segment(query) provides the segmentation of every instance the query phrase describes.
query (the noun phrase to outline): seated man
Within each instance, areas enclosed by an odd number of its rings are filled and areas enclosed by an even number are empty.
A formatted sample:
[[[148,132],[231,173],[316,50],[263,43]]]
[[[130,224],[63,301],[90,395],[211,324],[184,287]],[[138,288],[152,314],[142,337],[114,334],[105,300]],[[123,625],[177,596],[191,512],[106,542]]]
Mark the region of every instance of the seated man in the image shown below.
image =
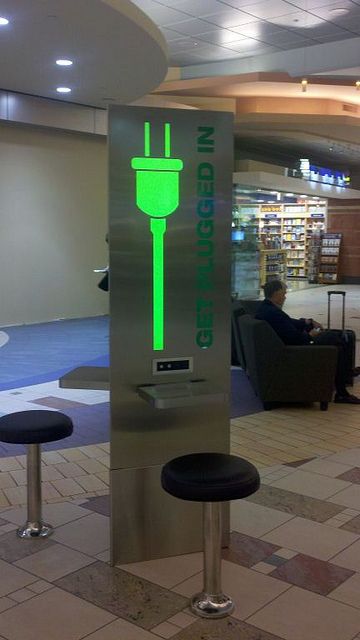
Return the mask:
[[[338,357],[335,381],[336,391],[334,402],[339,403],[360,404],[360,399],[353,395],[349,394],[346,388],[346,384],[349,373],[347,369],[346,347],[340,334],[330,330],[324,331],[321,324],[312,319],[293,319],[282,310],[286,297],[286,285],[279,280],[271,280],[263,286],[265,298],[259,307],[255,317],[268,322],[283,342],[288,345],[335,345],[338,349]]]

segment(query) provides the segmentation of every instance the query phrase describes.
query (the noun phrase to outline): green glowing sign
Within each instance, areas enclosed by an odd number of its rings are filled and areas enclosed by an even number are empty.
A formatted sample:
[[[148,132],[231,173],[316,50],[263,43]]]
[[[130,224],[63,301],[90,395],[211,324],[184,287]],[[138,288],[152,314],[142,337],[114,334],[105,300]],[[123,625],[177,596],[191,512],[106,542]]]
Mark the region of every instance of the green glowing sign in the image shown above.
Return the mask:
[[[136,172],[136,205],[142,212],[151,217],[150,228],[153,238],[153,350],[164,350],[164,235],[166,231],[166,217],[173,213],[179,206],[179,173],[183,167],[182,160],[170,157],[171,153],[171,137],[170,124],[166,123],[164,129],[164,157],[150,157],[150,122],[144,122],[144,157],[134,157],[131,161],[131,166]]]

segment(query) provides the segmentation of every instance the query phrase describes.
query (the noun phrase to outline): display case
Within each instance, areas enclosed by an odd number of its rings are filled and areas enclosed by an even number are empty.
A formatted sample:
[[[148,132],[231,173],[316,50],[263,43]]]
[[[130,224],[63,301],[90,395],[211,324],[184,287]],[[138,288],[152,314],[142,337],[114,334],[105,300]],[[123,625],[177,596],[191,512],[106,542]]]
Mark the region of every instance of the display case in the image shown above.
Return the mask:
[[[320,259],[319,264],[318,283],[323,284],[337,284],[339,277],[339,263],[342,234],[340,233],[323,233],[321,237]]]
[[[258,241],[259,223],[256,214],[257,207],[247,206],[249,207],[237,206],[235,201],[233,209],[232,232],[232,299],[251,298],[257,299],[259,292],[259,262]]]

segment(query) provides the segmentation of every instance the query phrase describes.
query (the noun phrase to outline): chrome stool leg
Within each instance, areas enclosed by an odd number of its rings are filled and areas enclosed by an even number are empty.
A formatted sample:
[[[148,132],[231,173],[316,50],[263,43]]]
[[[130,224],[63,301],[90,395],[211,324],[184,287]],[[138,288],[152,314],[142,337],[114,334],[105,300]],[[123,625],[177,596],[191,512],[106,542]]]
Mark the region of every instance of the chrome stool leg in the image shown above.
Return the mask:
[[[42,510],[41,499],[41,450],[39,444],[29,444],[27,447],[27,522],[17,530],[17,535],[22,538],[43,537],[49,536],[53,531],[51,526],[42,522],[41,515]]]
[[[231,614],[234,609],[234,604],[231,598],[223,593],[221,589],[221,539],[222,535],[221,516],[222,502],[204,502],[203,507],[204,552],[204,588],[203,592],[197,594],[192,597],[190,607],[193,612],[202,617],[207,618],[220,618]]]

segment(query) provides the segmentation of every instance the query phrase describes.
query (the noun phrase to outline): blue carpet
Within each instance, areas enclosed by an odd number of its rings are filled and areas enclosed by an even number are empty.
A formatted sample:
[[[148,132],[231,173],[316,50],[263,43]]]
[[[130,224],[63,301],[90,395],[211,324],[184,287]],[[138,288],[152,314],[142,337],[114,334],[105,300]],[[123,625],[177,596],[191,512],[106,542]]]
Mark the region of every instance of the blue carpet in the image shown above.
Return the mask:
[[[63,412],[72,418],[74,426],[73,434],[69,438],[41,445],[44,451],[49,451],[75,447],[88,446],[86,445],[108,442],[110,438],[110,406],[108,402],[78,408],[68,408]],[[15,456],[26,453],[26,447],[19,444],[11,444],[0,442],[0,457]]]
[[[107,316],[91,318],[64,320],[33,325],[24,325],[4,328],[3,331],[8,334],[9,340],[0,350],[0,390],[4,390],[48,382],[57,379],[73,368],[83,365],[91,365],[106,366],[108,362],[109,320]]]
[[[255,393],[245,373],[241,368],[231,370],[231,403],[230,412],[231,418],[241,417],[242,416],[252,414],[263,411],[263,405]]]

